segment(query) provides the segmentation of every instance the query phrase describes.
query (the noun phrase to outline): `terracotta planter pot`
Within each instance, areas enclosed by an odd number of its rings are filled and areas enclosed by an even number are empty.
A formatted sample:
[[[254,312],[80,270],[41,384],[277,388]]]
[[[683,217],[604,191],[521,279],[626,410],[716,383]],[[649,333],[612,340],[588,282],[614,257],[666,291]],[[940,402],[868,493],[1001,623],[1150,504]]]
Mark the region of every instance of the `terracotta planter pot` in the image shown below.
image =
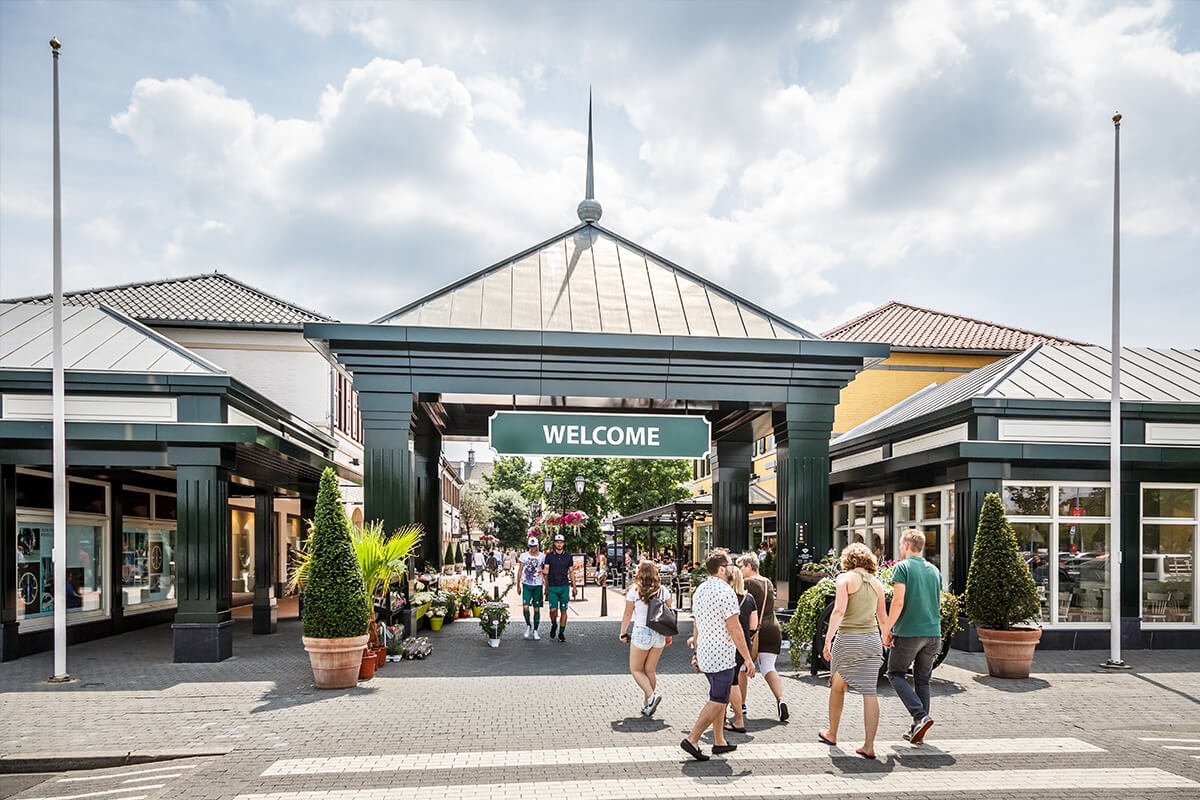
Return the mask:
[[[360,668],[358,674],[358,680],[369,680],[373,677],[378,665],[376,656],[374,651],[368,649],[363,652],[360,661]]]
[[[1041,629],[1027,629],[999,630],[979,627],[977,633],[984,650],[990,676],[996,677],[1021,679],[1029,677],[1035,649],[1042,635]]]
[[[302,642],[309,655],[315,683],[317,688],[326,689],[351,688],[355,686],[368,636],[364,633],[362,636],[341,638],[324,638],[302,637]]]
[[[382,647],[378,647],[374,649],[377,660],[377,668],[381,668],[385,665],[387,658],[386,648]]]

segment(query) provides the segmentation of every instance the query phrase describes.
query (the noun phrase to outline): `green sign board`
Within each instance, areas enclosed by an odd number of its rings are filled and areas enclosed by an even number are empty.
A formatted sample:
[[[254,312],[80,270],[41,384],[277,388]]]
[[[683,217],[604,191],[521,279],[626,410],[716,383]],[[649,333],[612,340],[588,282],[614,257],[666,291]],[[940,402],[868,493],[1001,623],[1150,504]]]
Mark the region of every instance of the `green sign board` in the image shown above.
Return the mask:
[[[516,455],[696,459],[705,457],[710,449],[711,429],[709,421],[701,416],[557,413],[498,411],[490,418],[489,433],[490,446],[500,455]]]

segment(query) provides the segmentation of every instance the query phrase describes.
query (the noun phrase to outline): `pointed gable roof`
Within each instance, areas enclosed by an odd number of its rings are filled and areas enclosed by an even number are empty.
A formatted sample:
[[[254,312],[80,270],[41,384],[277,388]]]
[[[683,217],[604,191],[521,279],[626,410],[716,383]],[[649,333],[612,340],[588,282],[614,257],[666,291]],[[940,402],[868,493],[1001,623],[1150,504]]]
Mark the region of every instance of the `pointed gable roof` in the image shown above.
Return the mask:
[[[834,443],[839,449],[851,441],[949,407],[968,399],[1083,401],[1109,401],[1111,389],[1111,349],[1099,346],[1049,346],[1040,344],[939,385],[930,385],[842,435]],[[1200,404],[1200,349],[1126,348],[1121,349],[1121,400],[1127,402],[1174,403]]]
[[[63,310],[63,347],[64,369],[94,372],[120,372],[166,374],[225,374],[225,371],[198,355],[120,313],[106,307],[66,306]],[[12,304],[0,302],[0,369],[24,369],[49,370],[53,367],[52,306],[35,303]]]
[[[521,330],[771,339],[817,339],[811,333],[731,293],[685,269],[597,225],[586,222],[532,248],[460,280],[374,321],[389,325],[501,330]]]
[[[286,330],[299,330],[305,322],[331,322],[331,318],[286,302],[219,272],[207,274],[64,293],[64,304],[97,306],[103,304],[119,310],[143,323],[165,325],[176,323],[207,326],[264,328]],[[49,304],[53,301],[50,294],[10,301]]]
[[[1081,345],[1085,343],[1005,326],[892,301],[824,333],[823,338],[842,341],[873,341],[890,343],[894,350],[938,350],[1018,352],[1036,344]]]

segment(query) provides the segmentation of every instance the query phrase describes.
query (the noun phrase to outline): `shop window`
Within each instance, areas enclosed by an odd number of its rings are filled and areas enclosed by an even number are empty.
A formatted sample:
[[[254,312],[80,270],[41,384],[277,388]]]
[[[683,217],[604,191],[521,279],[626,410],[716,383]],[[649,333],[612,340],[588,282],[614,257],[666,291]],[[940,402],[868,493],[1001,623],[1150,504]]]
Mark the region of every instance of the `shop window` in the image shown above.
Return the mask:
[[[1050,516],[1050,496],[1051,486],[1009,486],[1005,485],[1003,489],[1003,499],[1006,514],[1012,516]]]
[[[1200,513],[1196,512],[1200,487],[1172,486],[1143,486],[1142,491],[1141,562],[1142,596],[1142,621],[1146,624],[1196,624],[1196,581],[1194,565],[1197,560],[1197,532],[1200,528]]]
[[[107,514],[107,485],[73,480],[68,482],[68,508],[69,512],[102,515]]]
[[[160,520],[177,520],[177,500],[175,496],[158,494],[154,498],[154,518]]]
[[[924,534],[926,541],[924,558],[941,571],[944,585],[949,587],[953,556],[954,532],[954,493],[950,487],[932,487],[905,494],[896,494],[893,500],[895,520],[891,542],[885,543],[886,558],[899,558],[900,537],[905,530],[915,528]]]
[[[232,591],[240,593],[254,591],[254,512],[241,509],[233,509],[231,524],[231,573]]]
[[[19,518],[17,536],[18,545],[17,562],[17,621],[53,617],[55,596],[53,552],[56,530],[51,522]],[[103,543],[104,526],[78,523],[68,521],[66,535],[66,605],[68,614],[103,611],[102,579],[104,558]]]
[[[122,489],[119,494],[122,516],[148,519],[152,516],[151,497],[150,492],[128,489]]]
[[[18,471],[16,478],[16,504],[18,508],[39,509],[54,509],[54,488],[52,478]]]
[[[121,586],[124,607],[131,607],[151,603],[176,599],[176,586],[175,555],[176,533],[175,529],[163,529],[140,527],[125,527],[122,533]]]

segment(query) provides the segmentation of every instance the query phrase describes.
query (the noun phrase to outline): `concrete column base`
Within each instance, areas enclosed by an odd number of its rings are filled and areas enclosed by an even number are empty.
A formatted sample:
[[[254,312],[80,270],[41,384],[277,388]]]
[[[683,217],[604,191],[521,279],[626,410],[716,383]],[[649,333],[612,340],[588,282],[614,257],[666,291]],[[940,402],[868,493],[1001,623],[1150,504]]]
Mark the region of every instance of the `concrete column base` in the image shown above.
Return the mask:
[[[174,634],[173,659],[174,663],[215,663],[232,657],[233,619],[215,623],[174,623],[172,627]]]

